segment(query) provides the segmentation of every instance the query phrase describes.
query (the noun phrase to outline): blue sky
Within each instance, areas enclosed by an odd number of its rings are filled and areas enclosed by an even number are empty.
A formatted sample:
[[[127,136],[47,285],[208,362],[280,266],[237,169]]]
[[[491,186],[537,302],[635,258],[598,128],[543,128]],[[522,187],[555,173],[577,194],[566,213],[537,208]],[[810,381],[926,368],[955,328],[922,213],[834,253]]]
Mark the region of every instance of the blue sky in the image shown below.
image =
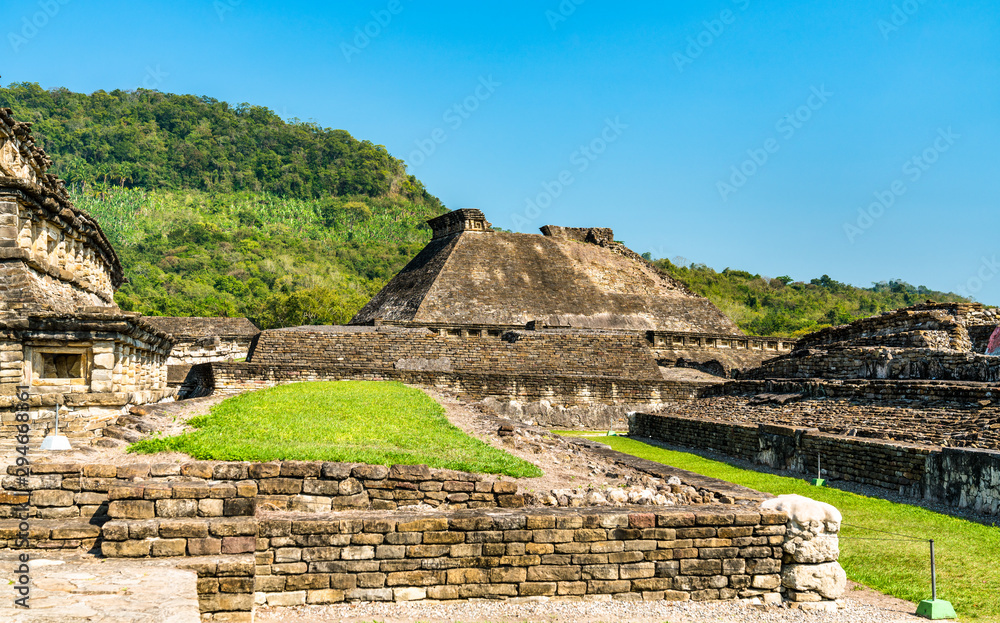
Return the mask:
[[[495,225],[526,232],[545,224],[614,227],[616,236],[638,252],[806,280],[823,274],[858,285],[894,278],[942,290],[964,290],[985,303],[1000,303],[1000,224],[1000,19],[994,1],[875,0],[864,3],[742,0],[613,3],[591,0],[484,3],[390,0],[338,2],[231,0],[112,1],[108,0],[6,0],[0,72],[4,83],[26,81],[83,92],[144,87],[268,106],[286,118],[309,119],[385,146],[451,208],[479,207]]]

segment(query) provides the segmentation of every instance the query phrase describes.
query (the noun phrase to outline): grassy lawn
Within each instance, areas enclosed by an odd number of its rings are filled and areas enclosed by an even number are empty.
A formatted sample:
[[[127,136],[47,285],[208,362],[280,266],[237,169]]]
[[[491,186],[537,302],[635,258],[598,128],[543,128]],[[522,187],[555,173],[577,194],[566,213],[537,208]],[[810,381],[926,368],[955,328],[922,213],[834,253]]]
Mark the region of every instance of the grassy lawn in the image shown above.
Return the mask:
[[[935,540],[937,571],[938,597],[952,602],[960,618],[1000,622],[1000,528],[987,526],[916,507],[863,496],[830,488],[818,488],[801,479],[777,476],[739,468],[691,454],[663,449],[624,437],[600,437],[600,441],[621,452],[774,494],[796,493],[831,504],[842,512],[844,520],[841,536],[841,563],[850,579],[884,593],[914,602],[931,597],[928,542],[872,540],[894,537],[862,529],[858,526]],[[563,431],[570,436],[580,432]]]
[[[443,408],[423,392],[396,382],[334,381],[289,384],[229,398],[214,406],[209,414],[189,420],[194,431],[174,437],[143,440],[131,446],[129,452],[152,453],[167,451],[182,452],[202,460],[269,461],[274,460],[315,460],[377,464],[426,464],[432,467],[524,477],[540,477],[541,471],[534,465],[467,435],[447,421]]]

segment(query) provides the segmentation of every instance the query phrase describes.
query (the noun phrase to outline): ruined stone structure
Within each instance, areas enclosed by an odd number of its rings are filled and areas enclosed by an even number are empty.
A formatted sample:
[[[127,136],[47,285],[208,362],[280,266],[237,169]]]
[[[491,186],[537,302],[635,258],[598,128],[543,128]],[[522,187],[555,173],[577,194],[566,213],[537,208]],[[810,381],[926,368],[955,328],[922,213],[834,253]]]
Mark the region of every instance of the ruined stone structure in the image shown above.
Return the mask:
[[[742,336],[735,324],[706,299],[694,295],[681,284],[614,240],[610,228],[579,229],[548,226],[542,228],[543,236],[493,231],[481,211],[463,208],[428,221],[434,231],[432,241],[352,319],[351,324],[404,323],[409,326],[456,325],[519,329],[534,321],[534,326],[641,331],[652,330]]]
[[[245,360],[249,351],[251,342],[261,332],[248,318],[182,317],[160,317],[152,316],[144,318],[148,324],[172,336],[175,342],[167,361],[167,384],[173,388],[181,388],[186,380],[193,365],[215,362]]]
[[[165,362],[173,342],[169,335],[144,322],[137,314],[122,312],[113,301],[114,290],[124,281],[119,259],[95,220],[72,205],[61,181],[47,172],[50,160],[31,138],[29,125],[12,120],[9,109],[0,109],[0,336],[0,410],[12,416],[17,387],[28,388],[32,438],[44,436],[52,426],[55,404],[63,407],[61,432],[69,436],[87,436],[107,422],[123,405],[157,401],[173,393],[167,386]],[[0,442],[10,442],[14,435],[14,419],[4,414],[0,428]]]
[[[980,304],[927,303],[861,320],[845,326],[827,328],[804,337],[790,354],[777,358],[743,374],[740,378],[905,379],[947,380],[997,383],[1000,378],[1000,359],[984,355],[986,342],[1000,320],[995,310],[983,308]]]
[[[18,534],[19,519],[0,519],[0,546],[23,549],[100,551],[105,558],[143,559],[157,566],[195,570],[202,620],[252,621],[255,604],[278,606],[364,601],[393,601],[578,596],[600,598],[690,601],[745,598],[780,604],[783,592],[794,591],[792,606],[839,598],[837,581],[813,587],[797,580],[796,565],[822,563],[832,568],[837,558],[836,530],[820,531],[795,507],[767,505],[767,494],[620,454],[627,464],[681,476],[678,487],[695,486],[711,502],[672,507],[641,506],[566,508],[527,508],[514,483],[481,475],[409,465],[386,466],[296,461],[263,463],[217,462],[103,464],[37,463],[30,478],[17,479],[14,466],[0,482],[0,518],[12,516],[19,505],[29,505],[31,532],[26,538]],[[822,558],[814,557],[809,539],[823,538]]]
[[[260,387],[295,380],[389,378],[446,388],[468,398],[500,397],[527,400],[549,400],[563,404],[610,403],[656,403],[694,398],[702,384],[665,379],[661,367],[690,366],[724,377],[792,350],[793,340],[745,336],[719,309],[613,239],[611,229],[543,226],[541,236],[494,231],[480,211],[464,208],[431,220],[433,238],[424,249],[344,327],[305,327],[265,331],[252,341],[245,365],[220,363],[191,370],[182,392],[186,395]]]
[[[998,324],[997,311],[975,304],[927,303],[815,332],[802,338],[794,351],[741,374],[739,380],[708,388],[692,403],[671,406],[656,414],[637,414],[629,424],[632,434],[666,440],[675,445],[713,451],[775,467],[815,474],[818,458],[826,478],[873,485],[991,515],[1000,515],[1000,358],[983,355],[989,336]]]
[[[245,358],[250,347],[250,343],[260,331],[248,318],[204,317],[171,317],[149,316],[144,319],[148,324],[161,331],[170,334],[175,340],[174,346],[167,361],[167,366],[194,364]]]

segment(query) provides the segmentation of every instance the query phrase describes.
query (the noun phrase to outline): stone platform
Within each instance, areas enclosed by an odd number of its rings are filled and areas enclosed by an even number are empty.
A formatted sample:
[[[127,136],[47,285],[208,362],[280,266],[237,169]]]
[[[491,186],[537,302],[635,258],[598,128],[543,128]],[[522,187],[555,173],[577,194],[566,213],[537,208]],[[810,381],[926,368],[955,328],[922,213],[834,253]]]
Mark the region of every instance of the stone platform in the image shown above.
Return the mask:
[[[178,568],[168,561],[143,560],[103,559],[78,551],[4,550],[0,552],[0,621],[7,623],[69,623],[98,621],[104,623],[200,623],[196,571]],[[15,607],[15,570],[18,564],[17,557],[26,553],[30,556],[31,589],[28,609]]]

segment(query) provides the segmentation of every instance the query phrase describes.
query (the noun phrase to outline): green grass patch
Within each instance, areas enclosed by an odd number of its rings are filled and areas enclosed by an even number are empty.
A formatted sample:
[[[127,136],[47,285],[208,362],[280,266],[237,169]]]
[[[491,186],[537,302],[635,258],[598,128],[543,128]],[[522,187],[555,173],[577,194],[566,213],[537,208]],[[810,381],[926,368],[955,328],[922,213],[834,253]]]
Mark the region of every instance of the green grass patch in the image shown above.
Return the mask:
[[[535,477],[543,475],[537,466],[467,435],[448,421],[442,407],[423,392],[396,382],[352,381],[333,381],[290,384],[228,398],[212,408],[208,415],[193,418],[189,423],[195,430],[178,436],[143,440],[129,447],[129,451],[139,453],[182,452],[201,460],[263,461],[279,460],[314,460],[376,464],[417,464],[473,472],[503,474],[515,477]]]
[[[831,504],[840,510],[844,519],[840,542],[841,554],[840,561],[850,579],[884,593],[914,602],[931,598],[928,542],[890,541],[880,539],[893,537],[857,527],[911,535],[935,541],[939,598],[951,601],[961,618],[982,621],[1000,621],[1000,571],[997,560],[1000,555],[1000,528],[992,527],[912,506],[864,496],[831,488],[818,488],[801,479],[773,475],[739,468],[692,454],[664,449],[629,438],[612,436],[598,439],[618,451],[773,494],[798,494]],[[580,431],[559,431],[569,435],[580,435]]]

